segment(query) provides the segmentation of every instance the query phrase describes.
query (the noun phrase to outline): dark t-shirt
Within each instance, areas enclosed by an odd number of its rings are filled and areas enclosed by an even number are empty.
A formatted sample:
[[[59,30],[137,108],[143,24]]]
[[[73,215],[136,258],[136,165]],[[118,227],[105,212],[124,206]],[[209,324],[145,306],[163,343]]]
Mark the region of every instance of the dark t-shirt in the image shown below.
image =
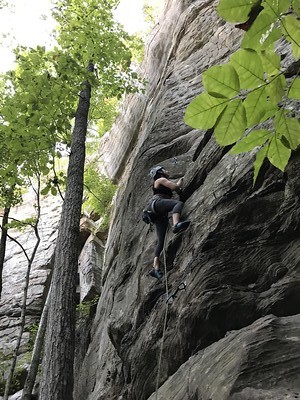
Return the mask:
[[[167,197],[172,198],[172,190],[169,188],[162,185],[161,185],[157,188],[154,187],[154,184],[153,186],[153,192],[154,196],[156,194],[160,195],[159,194],[165,195],[163,196],[169,196]]]

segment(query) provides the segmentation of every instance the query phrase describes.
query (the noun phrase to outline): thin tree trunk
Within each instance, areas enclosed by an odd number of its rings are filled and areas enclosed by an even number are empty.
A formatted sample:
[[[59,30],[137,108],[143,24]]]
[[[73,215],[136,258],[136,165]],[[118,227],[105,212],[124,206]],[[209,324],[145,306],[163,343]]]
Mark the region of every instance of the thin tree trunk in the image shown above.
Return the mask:
[[[51,288],[50,288],[43,309],[36,338],[35,339],[34,347],[32,352],[32,356],[30,366],[26,380],[24,386],[21,400],[30,400],[33,389],[35,382],[38,369],[41,359],[42,350],[44,342],[44,338],[46,330],[47,321],[48,317],[49,303]]]
[[[67,185],[58,233],[52,281],[52,286],[42,368],[42,374],[40,394],[39,400],[73,400],[73,370],[75,343],[75,330],[76,308],[75,296],[76,292],[76,278],[78,266],[79,230],[83,192],[83,180],[85,157],[85,145],[88,115],[90,105],[91,87],[87,81],[85,87],[81,92],[75,118],[75,125],[73,130],[70,157],[67,175]],[[93,72],[93,66],[90,62],[88,70]]]
[[[8,378],[6,382],[4,395],[3,400],[8,400],[9,392],[15,369],[22,337],[25,325],[27,296],[28,292],[29,282],[31,269],[38,247],[40,243],[40,238],[38,230],[38,224],[40,217],[40,200],[39,196],[40,190],[40,181],[38,181],[37,200],[38,207],[37,208],[37,219],[35,224],[33,228],[34,228],[35,235],[37,239],[34,248],[30,257],[28,256],[26,251],[22,245],[17,240],[13,239],[22,249],[28,261],[27,271],[25,278],[25,283],[21,313],[20,330],[16,345],[12,362],[9,373]]]
[[[2,221],[1,237],[0,244],[0,298],[1,300],[2,286],[3,278],[2,280],[4,262],[5,256],[7,237],[7,230],[5,227],[8,222],[9,213],[10,211],[10,207],[5,207],[4,210]]]

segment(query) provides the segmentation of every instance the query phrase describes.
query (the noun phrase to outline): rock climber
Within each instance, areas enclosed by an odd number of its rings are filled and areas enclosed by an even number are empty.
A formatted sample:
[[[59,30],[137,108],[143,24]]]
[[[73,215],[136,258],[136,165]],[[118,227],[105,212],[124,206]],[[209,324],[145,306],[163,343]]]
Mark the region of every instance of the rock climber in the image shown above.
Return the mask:
[[[173,233],[178,233],[187,229],[190,223],[188,220],[180,221],[183,206],[183,202],[172,198],[174,190],[177,194],[181,194],[183,178],[179,179],[179,181],[175,183],[169,180],[169,175],[165,168],[161,166],[155,166],[150,171],[150,176],[153,180],[152,190],[153,188],[153,196],[150,201],[149,206],[151,210],[155,213],[155,219],[154,223],[156,228],[157,238],[157,242],[153,264],[153,268],[149,273],[150,276],[160,279],[163,275],[160,269],[159,257],[164,247],[164,242],[169,223],[168,218],[168,213],[172,211],[173,227]]]

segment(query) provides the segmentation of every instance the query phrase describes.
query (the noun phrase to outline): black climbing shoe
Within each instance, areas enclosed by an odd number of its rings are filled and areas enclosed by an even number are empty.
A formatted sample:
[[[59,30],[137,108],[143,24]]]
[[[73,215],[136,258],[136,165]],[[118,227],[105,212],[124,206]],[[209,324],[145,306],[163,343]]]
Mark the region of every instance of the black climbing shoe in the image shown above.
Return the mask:
[[[158,280],[161,279],[161,278],[163,275],[162,271],[159,269],[155,269],[153,268],[150,272],[149,270],[149,275],[158,279]]]
[[[150,270],[148,274],[153,277],[155,277],[155,269],[154,268]]]
[[[160,269],[156,270],[155,268],[155,273],[154,271],[155,276],[157,279],[161,279],[163,275],[162,271]]]
[[[190,221],[187,220],[187,221],[178,222],[173,228],[173,233],[178,233],[183,231],[187,229],[190,224]]]

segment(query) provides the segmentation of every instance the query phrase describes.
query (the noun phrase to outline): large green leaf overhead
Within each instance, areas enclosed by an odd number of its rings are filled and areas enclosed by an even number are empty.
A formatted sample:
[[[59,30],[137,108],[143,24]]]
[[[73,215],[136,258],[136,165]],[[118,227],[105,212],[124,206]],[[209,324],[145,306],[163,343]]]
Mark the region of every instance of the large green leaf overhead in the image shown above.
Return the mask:
[[[300,13],[300,0],[293,0],[292,2],[292,6],[296,13],[297,12],[299,15]]]
[[[233,54],[230,59],[230,62],[237,72],[239,76],[240,80],[240,85],[241,89],[252,89],[256,87],[260,84],[264,84],[264,73],[261,59],[255,51],[247,49],[241,49]]]
[[[257,124],[261,122],[262,121],[265,114],[265,104],[267,101],[267,96],[266,89],[267,88],[263,87],[259,89],[249,93],[246,98],[244,102],[244,106],[246,111],[247,121],[247,127],[252,126]]]
[[[213,95],[218,94],[216,97],[232,97],[238,94],[240,89],[239,79],[237,74],[234,68],[229,64],[219,66],[215,66],[203,73],[203,83],[205,88],[209,94]]]
[[[278,136],[280,137],[284,136],[287,140],[291,149],[295,150],[300,144],[300,122],[295,118],[291,118],[287,117],[288,111],[286,110],[280,110],[276,115],[274,121],[275,128]]]
[[[293,82],[290,88],[288,93],[288,97],[294,99],[300,99],[300,78],[296,78]]]
[[[280,15],[281,14],[285,12],[289,9],[291,3],[290,0],[265,0],[262,2],[262,6],[263,6],[265,11],[273,17],[278,18]]]
[[[255,184],[256,178],[257,180],[258,173],[260,169],[267,154],[268,148],[268,146],[266,145],[263,147],[257,152],[256,157],[254,164],[254,174],[253,181]]]
[[[271,104],[272,103],[273,103],[275,107],[281,100],[284,93],[284,91],[286,87],[286,80],[284,76],[282,75],[277,75],[276,77],[271,80],[266,88]]]
[[[231,55],[229,62],[220,66],[213,66],[203,73],[202,80],[205,92],[192,101],[186,112],[185,119],[186,123],[195,128],[203,129],[214,128],[214,135],[217,142],[224,146],[238,142],[233,148],[236,153],[251,150],[259,146],[264,146],[258,151],[254,167],[254,182],[265,157],[268,158],[273,165],[283,170],[289,159],[291,151],[297,149],[300,145],[300,130],[298,116],[294,111],[298,104],[287,100],[300,100],[300,84],[299,71],[295,73],[293,77],[284,73],[287,67],[286,62],[276,51],[284,46],[288,52],[297,62],[300,57],[300,0],[220,0],[216,10],[227,22],[240,23],[247,23],[235,26],[245,30],[240,49]],[[244,137],[245,130],[249,131],[263,123],[267,123],[268,129],[254,131]]]
[[[276,18],[266,12],[262,12],[256,19],[253,24],[244,36],[241,46],[244,48],[249,48],[257,50],[263,50],[267,48],[278,39],[282,36],[280,30],[276,28],[275,23]]]
[[[229,22],[244,22],[248,20],[250,11],[255,5],[259,3],[259,0],[220,0],[218,7],[217,5],[217,10],[220,16]]]
[[[265,129],[261,129],[263,130],[255,130],[251,132],[245,137],[235,144],[235,146],[230,150],[230,154],[237,154],[253,150],[256,147],[264,144],[268,139],[270,135],[269,131]]]
[[[211,96],[207,93],[202,93],[193,100],[189,105],[186,110],[184,118],[185,123],[194,128],[201,129],[208,129],[214,126],[219,115],[221,113],[228,103],[228,100],[223,98],[219,98]]]
[[[275,136],[270,140],[267,156],[270,162],[276,167],[282,171],[284,171],[284,169],[287,164],[291,154],[291,150],[286,147],[281,141],[280,139]]]
[[[243,134],[245,130],[246,126],[246,116],[244,107],[243,102],[239,99],[230,102],[227,106],[225,110],[219,118],[215,128],[214,134],[216,139],[219,144],[224,146],[229,145],[236,142]]]
[[[282,18],[282,23],[281,25],[282,33],[291,44],[294,57],[297,59],[300,57],[300,20],[294,16],[292,15],[287,15]]]
[[[276,53],[272,50],[265,50],[260,53],[261,61],[262,59],[263,68],[266,73],[271,76],[279,73],[280,71],[280,63],[281,59],[279,54]]]

